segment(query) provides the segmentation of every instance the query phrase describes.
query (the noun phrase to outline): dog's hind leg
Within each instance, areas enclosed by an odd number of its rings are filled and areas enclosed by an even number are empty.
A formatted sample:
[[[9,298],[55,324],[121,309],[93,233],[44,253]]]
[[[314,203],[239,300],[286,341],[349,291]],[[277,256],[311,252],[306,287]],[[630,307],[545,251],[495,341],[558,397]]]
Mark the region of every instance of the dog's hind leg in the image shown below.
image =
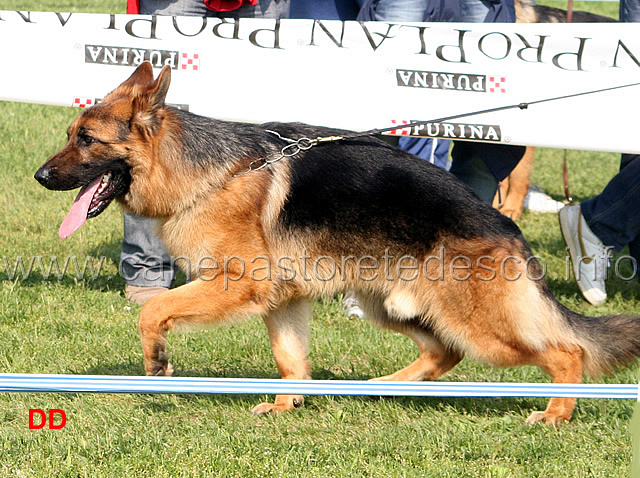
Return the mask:
[[[384,306],[378,300],[364,296],[361,300],[365,315],[375,324],[380,327],[385,328],[404,334],[413,340],[417,346],[420,354],[418,358],[410,364],[392,374],[372,379],[374,380],[397,381],[413,381],[434,380],[450,370],[463,359],[463,355],[449,349],[442,344],[434,335],[431,329],[421,323],[418,319],[400,320],[394,320],[389,317]]]
[[[296,299],[264,316],[264,321],[267,327],[275,360],[282,379],[293,379],[302,380],[311,379],[309,363],[307,359],[309,336],[309,319],[311,315],[311,303],[305,299]],[[262,403],[253,408],[252,413],[258,415],[283,412],[301,406],[303,402],[303,395],[276,395],[274,403]]]
[[[211,281],[195,280],[187,284],[152,297],[142,308],[139,321],[139,329],[143,350],[146,375],[171,375],[172,371],[166,348],[166,332],[180,326],[199,326],[212,325],[236,317],[264,314],[267,310],[266,299],[266,291],[259,290],[249,281],[235,283],[226,289],[217,279]]]
[[[434,380],[447,372],[460,362],[463,356],[446,348],[428,329],[422,326],[416,321],[400,323],[388,321],[380,325],[386,328],[405,334],[415,342],[419,350],[420,356],[409,365],[391,374],[373,379],[374,380],[399,381],[413,381]]]
[[[582,381],[583,367],[583,353],[581,348],[577,346],[572,346],[569,348],[555,348],[549,347],[546,351],[538,353],[533,357],[532,364],[537,365],[550,374],[554,383],[579,383]],[[543,421],[546,425],[559,425],[564,422],[570,420],[575,406],[576,398],[561,398],[555,397],[550,399],[547,408],[543,411],[538,411],[534,412],[527,418],[526,423],[530,424]]]

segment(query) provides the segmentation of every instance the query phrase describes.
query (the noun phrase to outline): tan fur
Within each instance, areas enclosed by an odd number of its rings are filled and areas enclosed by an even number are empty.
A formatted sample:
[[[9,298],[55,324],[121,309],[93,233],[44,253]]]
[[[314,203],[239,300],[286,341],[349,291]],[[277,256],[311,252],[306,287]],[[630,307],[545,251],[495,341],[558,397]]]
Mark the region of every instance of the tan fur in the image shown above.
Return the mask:
[[[535,154],[535,147],[527,147],[523,156],[516,167],[507,178],[500,183],[499,190],[496,194],[493,201],[493,206],[499,210],[506,216],[514,220],[519,219],[522,215],[524,203],[530,184],[530,176],[533,166]]]
[[[516,23],[537,23],[538,19],[535,10],[535,1],[527,0],[515,0],[514,4],[515,10],[516,19]]]

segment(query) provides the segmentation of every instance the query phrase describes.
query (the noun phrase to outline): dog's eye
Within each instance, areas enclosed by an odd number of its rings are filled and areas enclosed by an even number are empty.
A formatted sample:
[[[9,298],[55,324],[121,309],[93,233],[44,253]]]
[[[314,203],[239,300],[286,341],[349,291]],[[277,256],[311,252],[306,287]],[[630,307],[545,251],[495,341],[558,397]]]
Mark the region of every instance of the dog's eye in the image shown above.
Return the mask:
[[[82,135],[80,138],[81,143],[84,145],[90,145],[98,142],[98,139],[92,136],[88,135]]]

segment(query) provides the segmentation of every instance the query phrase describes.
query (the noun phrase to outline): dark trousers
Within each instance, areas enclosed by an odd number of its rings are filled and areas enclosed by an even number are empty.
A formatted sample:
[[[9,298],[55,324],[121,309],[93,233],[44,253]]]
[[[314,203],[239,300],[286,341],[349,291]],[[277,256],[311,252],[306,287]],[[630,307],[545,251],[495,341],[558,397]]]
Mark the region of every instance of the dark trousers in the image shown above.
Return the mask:
[[[640,155],[622,154],[621,169],[619,173],[613,177],[601,193],[595,197],[581,203],[581,210],[584,217],[591,230],[600,238],[605,245],[612,247],[619,253],[625,246],[629,245],[630,253],[636,260],[640,260]]]

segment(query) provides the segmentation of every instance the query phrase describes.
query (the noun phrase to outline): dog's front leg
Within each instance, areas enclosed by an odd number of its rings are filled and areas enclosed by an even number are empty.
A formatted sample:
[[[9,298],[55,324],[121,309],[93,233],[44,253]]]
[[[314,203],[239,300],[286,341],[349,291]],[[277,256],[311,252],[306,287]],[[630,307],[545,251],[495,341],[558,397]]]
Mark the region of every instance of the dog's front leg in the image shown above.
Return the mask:
[[[217,279],[209,281],[199,279],[153,297],[145,304],[140,314],[139,329],[144,354],[145,370],[147,375],[171,375],[172,371],[166,348],[166,332],[182,325],[212,325],[230,318],[253,315],[263,315],[267,312],[266,299],[268,292],[263,284],[267,281],[259,282],[249,280],[236,282],[230,285]]]
[[[305,380],[311,378],[309,364],[307,359],[309,335],[309,319],[311,315],[311,303],[305,299],[296,299],[267,314],[264,318],[270,339],[275,360],[282,379],[290,379]],[[252,410],[252,414],[261,415],[271,413],[277,413],[290,410],[301,406],[303,402],[303,395],[277,395],[273,403],[263,403],[258,405]]]

